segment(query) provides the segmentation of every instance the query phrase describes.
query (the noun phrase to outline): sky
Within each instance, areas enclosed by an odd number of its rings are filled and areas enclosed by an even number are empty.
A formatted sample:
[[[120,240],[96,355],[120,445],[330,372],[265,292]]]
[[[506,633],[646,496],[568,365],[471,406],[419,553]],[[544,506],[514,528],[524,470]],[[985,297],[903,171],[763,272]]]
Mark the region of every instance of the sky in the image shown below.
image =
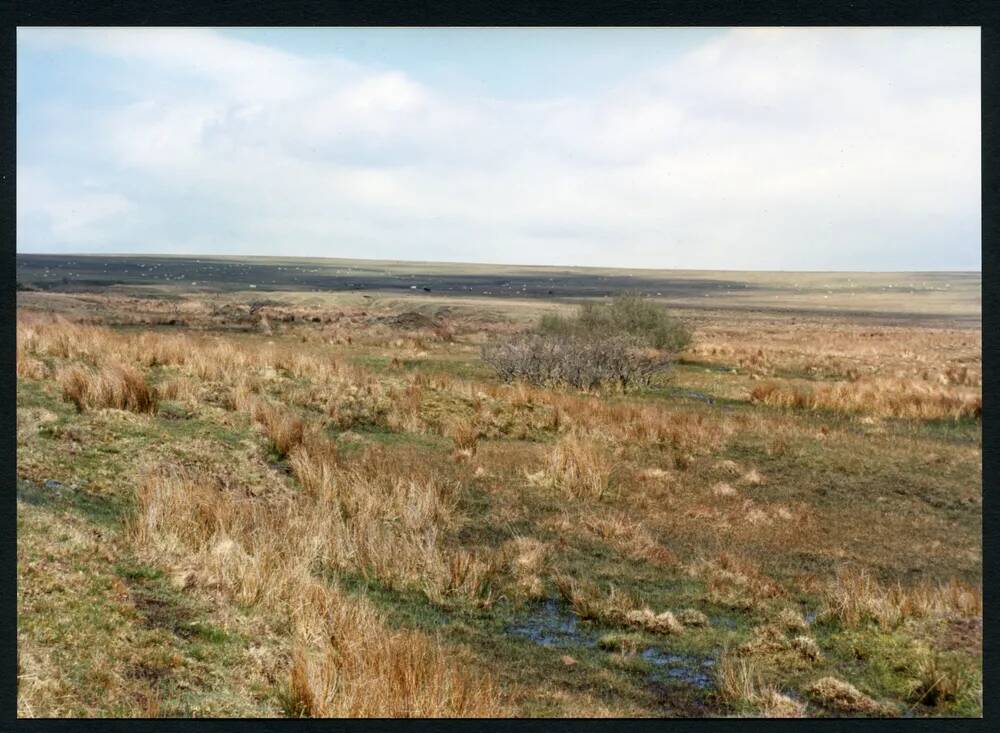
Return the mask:
[[[980,40],[978,28],[490,28],[19,28],[17,34],[17,248],[19,252],[222,254],[730,270],[977,270],[981,269]]]

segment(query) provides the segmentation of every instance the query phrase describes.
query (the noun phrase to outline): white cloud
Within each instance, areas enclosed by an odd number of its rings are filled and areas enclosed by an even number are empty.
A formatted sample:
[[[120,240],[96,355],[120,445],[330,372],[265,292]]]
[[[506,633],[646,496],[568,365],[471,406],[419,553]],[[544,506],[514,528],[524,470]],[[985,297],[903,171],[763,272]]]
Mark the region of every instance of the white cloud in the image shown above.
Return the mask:
[[[746,268],[979,266],[979,32],[961,29],[911,30],[734,29],[662,68],[641,70],[608,92],[527,101],[465,97],[423,84],[404,70],[371,69],[342,59],[299,56],[204,30],[52,30],[21,32],[18,43],[82,49],[119,60],[134,89],[132,102],[105,106],[92,130],[93,176],[105,176],[108,191],[88,194],[24,183],[19,169],[19,212],[43,212],[50,227],[31,227],[31,246],[92,244],[97,230],[112,247],[131,252],[146,246],[185,252],[209,242],[243,252],[541,263]],[[58,175],[58,161],[31,160],[32,180]],[[178,197],[199,202],[197,226],[176,209]],[[164,229],[137,241],[143,217]]]
[[[76,190],[60,186],[51,180],[42,171],[19,166],[17,177],[18,227],[20,232],[23,223],[34,219],[42,221],[57,242],[68,242],[76,244],[100,244],[103,229],[114,228],[116,219],[125,215],[133,209],[132,203],[122,194],[92,189],[85,184]]]

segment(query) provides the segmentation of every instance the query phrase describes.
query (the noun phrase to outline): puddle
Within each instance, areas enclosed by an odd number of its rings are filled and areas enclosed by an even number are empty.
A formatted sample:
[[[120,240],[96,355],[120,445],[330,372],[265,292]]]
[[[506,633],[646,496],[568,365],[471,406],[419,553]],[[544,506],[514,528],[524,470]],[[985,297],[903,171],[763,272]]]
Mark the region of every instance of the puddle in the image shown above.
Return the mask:
[[[641,657],[653,665],[655,669],[650,675],[650,681],[655,682],[662,682],[668,680],[681,681],[702,689],[710,687],[713,683],[712,670],[716,660],[709,658],[700,658],[688,655],[681,655],[666,653],[654,648],[649,648],[641,653]]]
[[[526,638],[534,643],[547,647],[578,646],[595,646],[598,635],[594,630],[581,628],[577,616],[551,598],[518,623],[507,628],[508,633]]]
[[[517,623],[507,628],[507,633],[525,638],[534,643],[544,647],[596,647],[600,632],[587,625],[582,625],[574,613],[556,601],[550,599],[536,608]],[[684,683],[702,689],[713,686],[712,668],[715,663],[714,659],[666,652],[654,647],[647,647],[638,654],[654,668],[647,678],[651,684]]]
[[[714,627],[719,627],[729,629],[737,629],[737,622],[732,617],[726,616],[714,616],[710,618],[711,625]]]

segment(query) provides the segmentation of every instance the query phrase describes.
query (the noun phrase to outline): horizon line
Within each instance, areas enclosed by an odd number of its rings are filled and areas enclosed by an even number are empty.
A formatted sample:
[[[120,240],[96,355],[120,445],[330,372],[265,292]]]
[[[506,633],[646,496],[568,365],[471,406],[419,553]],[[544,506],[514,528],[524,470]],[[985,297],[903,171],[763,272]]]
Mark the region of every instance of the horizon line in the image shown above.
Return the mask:
[[[625,270],[687,272],[734,272],[828,274],[891,274],[914,273],[955,273],[982,274],[982,269],[949,268],[933,269],[881,269],[877,270],[851,269],[790,269],[744,268],[654,267],[648,266],[537,264],[450,260],[393,259],[388,258],[362,257],[287,255],[160,253],[119,253],[69,252],[54,253],[48,252],[27,252],[15,251],[15,257],[23,255],[54,257],[185,258],[239,259],[244,258],[283,260],[339,260],[393,264],[458,265],[555,269],[594,270]]]

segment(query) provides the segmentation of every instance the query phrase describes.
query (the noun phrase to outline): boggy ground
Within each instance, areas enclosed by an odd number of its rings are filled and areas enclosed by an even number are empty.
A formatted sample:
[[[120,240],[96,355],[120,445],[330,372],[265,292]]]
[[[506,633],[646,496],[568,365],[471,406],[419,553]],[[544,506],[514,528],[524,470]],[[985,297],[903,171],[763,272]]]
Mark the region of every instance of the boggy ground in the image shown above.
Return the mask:
[[[24,716],[147,715],[684,716],[981,715],[981,357],[979,329],[755,313],[699,310],[693,344],[663,383],[643,393],[589,393],[498,384],[477,357],[482,340],[520,327],[553,303],[351,294],[240,293],[210,298],[174,288],[169,294],[19,292],[17,375],[19,713]]]

